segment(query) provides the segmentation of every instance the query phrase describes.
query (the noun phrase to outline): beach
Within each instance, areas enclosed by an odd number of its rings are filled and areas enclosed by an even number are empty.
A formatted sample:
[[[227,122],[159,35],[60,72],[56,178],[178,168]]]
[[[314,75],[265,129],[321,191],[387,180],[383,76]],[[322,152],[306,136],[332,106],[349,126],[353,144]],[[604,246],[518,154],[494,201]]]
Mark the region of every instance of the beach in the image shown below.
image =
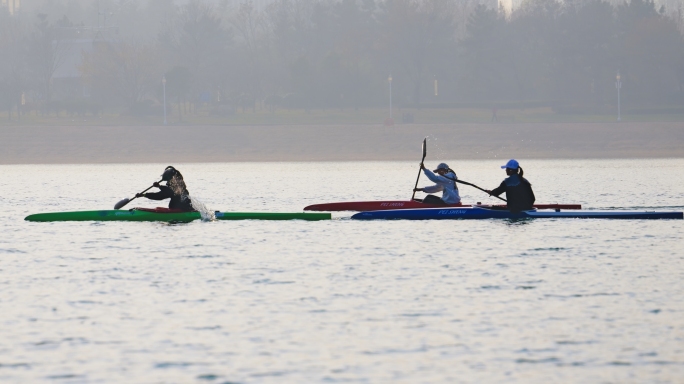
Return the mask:
[[[462,124],[398,125],[389,127],[378,125],[329,125],[191,126],[0,126],[0,164],[67,164],[148,163],[322,161],[386,161],[419,160],[421,139],[428,136],[429,158],[458,159],[496,159],[500,158],[543,159],[601,158],[684,158],[684,124],[674,122],[624,123],[578,123]]]

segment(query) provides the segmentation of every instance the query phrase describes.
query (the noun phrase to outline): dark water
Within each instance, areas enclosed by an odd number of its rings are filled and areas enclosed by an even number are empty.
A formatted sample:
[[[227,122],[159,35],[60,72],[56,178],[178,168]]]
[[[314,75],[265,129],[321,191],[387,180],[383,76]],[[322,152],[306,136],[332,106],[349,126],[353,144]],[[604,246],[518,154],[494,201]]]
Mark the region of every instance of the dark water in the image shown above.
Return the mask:
[[[344,382],[376,383],[509,382],[681,382],[684,375],[684,221],[617,221],[565,219],[522,221],[355,222],[345,213],[328,222],[197,222],[175,225],[159,223],[29,223],[22,220],[29,213],[71,210],[105,209],[151,184],[166,165],[1,166],[0,203],[0,382],[160,382],[273,383]],[[190,192],[212,209],[240,211],[299,211],[307,204],[337,201],[409,198],[418,167],[412,163],[177,164],[185,176]],[[684,209],[684,160],[523,161],[540,203],[582,203],[586,208]],[[449,162],[461,178],[490,189],[504,178],[498,162],[459,162]],[[495,202],[477,190],[461,187],[464,202]],[[140,201],[131,206],[156,206],[154,202]]]

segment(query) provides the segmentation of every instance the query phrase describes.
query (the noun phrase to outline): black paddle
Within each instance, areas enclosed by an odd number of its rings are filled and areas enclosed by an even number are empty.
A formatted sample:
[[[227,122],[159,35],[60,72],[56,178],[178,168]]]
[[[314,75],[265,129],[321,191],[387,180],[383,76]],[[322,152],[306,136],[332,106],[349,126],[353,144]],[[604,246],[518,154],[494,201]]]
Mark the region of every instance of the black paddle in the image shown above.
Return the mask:
[[[424,161],[426,157],[426,139],[425,137],[422,146],[422,158],[418,174],[413,193],[411,200],[413,201],[414,200],[416,191],[415,190],[417,187],[421,173],[423,166]]]
[[[488,193],[485,189],[481,188],[478,186],[471,183],[459,180],[453,180],[456,182],[462,184],[468,185],[487,193]],[[507,202],[507,200],[498,196],[491,195],[489,196],[493,196],[505,202]]]
[[[127,198],[122,200],[115,204],[114,209],[116,210],[120,209],[136,198],[137,198],[137,194],[136,196],[130,199]],[[143,194],[149,190],[150,189],[154,187],[154,185],[151,186],[140,193]]]

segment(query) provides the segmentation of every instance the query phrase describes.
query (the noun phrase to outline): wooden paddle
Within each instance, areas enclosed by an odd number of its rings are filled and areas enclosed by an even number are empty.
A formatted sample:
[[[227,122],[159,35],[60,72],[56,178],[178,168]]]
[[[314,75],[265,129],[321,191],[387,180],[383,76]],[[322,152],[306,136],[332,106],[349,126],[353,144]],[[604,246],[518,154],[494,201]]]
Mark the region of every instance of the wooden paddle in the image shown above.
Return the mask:
[[[120,209],[136,198],[137,198],[137,194],[136,196],[130,199],[127,198],[122,200],[115,204],[114,209],[116,210]],[[140,193],[140,194],[144,194],[146,192],[150,189],[154,187],[154,185],[153,185],[148,188]]]
[[[424,161],[426,157],[426,138],[425,137],[422,146],[422,159],[420,165],[421,165],[419,169],[417,179],[415,184],[413,193],[411,198],[412,202],[414,200],[416,191],[415,190],[417,187],[422,170]]]

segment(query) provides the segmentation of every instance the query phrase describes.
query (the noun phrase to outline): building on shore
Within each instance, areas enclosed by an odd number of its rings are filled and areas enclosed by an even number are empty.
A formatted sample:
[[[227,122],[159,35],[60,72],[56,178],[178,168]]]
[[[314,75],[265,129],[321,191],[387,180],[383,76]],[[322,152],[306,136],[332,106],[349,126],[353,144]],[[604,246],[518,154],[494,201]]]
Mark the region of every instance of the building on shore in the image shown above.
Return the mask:
[[[19,9],[20,8],[21,0],[0,0],[0,4],[2,8],[6,8],[8,11],[10,15],[14,15]]]
[[[498,0],[498,8],[499,12],[503,13],[505,18],[510,18],[511,15],[513,10],[513,0]]]

